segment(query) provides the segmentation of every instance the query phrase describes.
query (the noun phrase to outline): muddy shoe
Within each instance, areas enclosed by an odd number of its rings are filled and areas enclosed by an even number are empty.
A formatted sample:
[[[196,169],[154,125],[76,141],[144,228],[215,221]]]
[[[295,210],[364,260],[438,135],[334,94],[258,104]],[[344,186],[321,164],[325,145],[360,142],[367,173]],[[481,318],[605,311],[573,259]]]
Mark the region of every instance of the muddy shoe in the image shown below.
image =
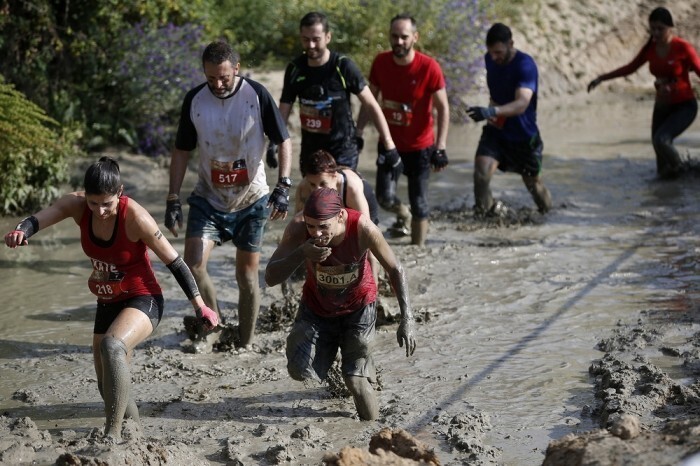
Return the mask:
[[[220,333],[219,337],[214,344],[214,350],[221,352],[230,351],[241,348],[241,345],[238,325],[230,324],[219,327]]]
[[[193,340],[192,344],[188,352],[191,352],[195,354],[208,354],[213,352],[217,343],[221,337],[222,329],[218,327],[202,337]]]
[[[477,205],[474,205],[472,209],[473,211],[473,217],[476,219],[481,220],[485,218],[487,212],[481,207]]]
[[[387,229],[387,233],[390,237],[395,238],[404,237],[410,235],[410,231],[405,222],[401,219],[397,219],[392,226]]]
[[[200,320],[196,316],[186,315],[183,319],[184,328],[187,335],[190,340],[194,341],[203,333],[203,329]]]
[[[492,218],[505,218],[508,213],[508,207],[501,201],[499,200],[494,202],[494,203],[485,216]]]

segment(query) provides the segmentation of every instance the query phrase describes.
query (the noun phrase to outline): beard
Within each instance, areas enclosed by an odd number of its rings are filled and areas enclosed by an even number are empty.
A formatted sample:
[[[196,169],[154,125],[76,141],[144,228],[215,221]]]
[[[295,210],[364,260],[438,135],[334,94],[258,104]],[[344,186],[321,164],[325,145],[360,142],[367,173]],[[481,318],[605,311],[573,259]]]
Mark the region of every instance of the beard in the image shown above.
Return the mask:
[[[407,56],[410,53],[411,47],[406,47],[397,45],[397,46],[392,47],[392,52],[395,57],[399,58],[403,58]]]
[[[318,49],[306,49],[305,52],[306,56],[311,59],[318,59],[322,57],[324,52]]]
[[[232,85],[228,87],[224,87],[217,89],[215,89],[210,86],[208,86],[212,94],[218,98],[223,99],[229,96],[233,93],[234,85]]]
[[[493,60],[499,65],[504,65],[510,62],[514,54],[513,49],[509,48],[506,52],[501,60],[497,61]]]

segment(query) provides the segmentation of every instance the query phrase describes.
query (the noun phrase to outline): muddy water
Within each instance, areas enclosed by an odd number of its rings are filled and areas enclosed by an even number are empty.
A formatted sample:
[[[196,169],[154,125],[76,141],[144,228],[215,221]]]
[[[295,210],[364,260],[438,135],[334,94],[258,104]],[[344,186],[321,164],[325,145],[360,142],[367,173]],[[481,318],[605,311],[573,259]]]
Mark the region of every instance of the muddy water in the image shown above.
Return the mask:
[[[674,182],[656,182],[648,134],[651,101],[600,95],[595,100],[563,105],[542,100],[540,117],[545,147],[545,175],[556,209],[544,219],[531,224],[501,228],[486,227],[467,218],[450,223],[435,222],[426,251],[411,248],[405,239],[391,240],[408,271],[413,307],[428,322],[418,326],[419,349],[407,363],[392,338],[380,338],[378,357],[388,385],[380,400],[399,399],[407,408],[405,428],[432,445],[436,444],[433,420],[437,413],[459,413],[473,408],[489,415],[491,428],[483,442],[502,450],[495,463],[512,465],[539,464],[549,440],[594,427],[581,408],[595,404],[587,371],[592,359],[602,356],[594,345],[620,322],[634,321],[639,310],[681,308],[692,298],[683,294],[688,282],[696,279],[692,266],[697,248],[698,178],[690,177]],[[16,250],[0,249],[0,279],[4,312],[0,313],[0,361],[21,364],[25,354],[46,351],[84,352],[91,338],[93,302],[85,286],[89,265],[80,250],[76,226],[67,221],[33,238],[32,246]],[[450,171],[432,177],[432,204],[450,211],[472,207],[472,158],[480,130],[472,124],[451,129],[449,141]],[[18,388],[42,380],[59,380],[61,367],[54,373],[12,372],[12,377],[0,376],[0,409],[19,405],[11,396]],[[515,210],[532,205],[518,176],[498,174],[493,181],[494,194]],[[133,194],[160,220],[167,181],[161,168],[146,174],[149,183]],[[695,158],[700,157],[700,126],[697,122],[678,143]],[[211,270],[217,281],[231,265],[230,248],[218,248]],[[443,463],[457,461],[458,456],[438,445]],[[371,178],[372,166],[366,151],[360,170]],[[338,424],[331,428],[345,430],[349,439],[358,424]],[[7,231],[19,219],[1,219],[0,230]],[[280,233],[282,225],[272,224],[269,239]],[[382,227],[392,222],[390,216],[383,215]],[[167,277],[161,265],[156,264],[161,277]],[[182,239],[173,242],[182,251]]]

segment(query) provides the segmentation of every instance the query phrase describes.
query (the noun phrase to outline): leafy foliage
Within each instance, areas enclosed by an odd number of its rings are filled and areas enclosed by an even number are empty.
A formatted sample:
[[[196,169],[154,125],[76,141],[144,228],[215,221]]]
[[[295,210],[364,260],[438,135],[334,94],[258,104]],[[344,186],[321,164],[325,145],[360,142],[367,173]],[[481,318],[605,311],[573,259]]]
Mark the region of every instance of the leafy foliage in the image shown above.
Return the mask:
[[[16,214],[31,210],[49,201],[58,194],[58,186],[67,180],[67,160],[71,147],[69,134],[59,134],[57,123],[35,104],[29,101],[11,85],[0,80],[0,200],[0,215]]]
[[[206,25],[210,8],[210,0],[144,0],[137,2],[126,2],[114,0],[74,0],[70,2],[7,0],[0,10],[0,59],[7,80],[61,123],[81,122],[85,128],[86,147],[97,147],[101,144],[132,143],[135,129],[133,106],[125,107],[123,101],[135,96],[129,94],[132,89],[118,76],[116,66],[134,49],[125,49],[117,45],[132,33],[134,26],[139,24],[143,30],[156,31],[169,24],[181,25],[190,23]],[[155,44],[145,42],[139,45],[142,50]],[[149,69],[141,69],[138,76],[143,76]]]
[[[191,88],[205,80],[201,70],[201,57],[203,37],[203,28],[192,24],[178,26],[171,23],[155,29],[139,23],[120,39],[118,46],[126,52],[113,73],[124,91],[117,99],[120,103],[119,107],[124,121],[123,125],[124,130],[128,129],[128,141],[132,147],[147,155],[163,155],[169,153],[174,141],[174,131],[179,115],[180,106],[185,93]]]
[[[451,28],[437,31],[438,41],[445,47],[441,54],[441,61],[446,80],[451,117],[453,121],[463,122],[467,121],[468,117],[466,112],[469,105],[463,99],[466,94],[475,89],[484,76],[483,69],[483,56],[485,52],[484,44],[486,32],[489,26],[484,9],[478,0],[447,0],[439,14],[439,24],[451,24],[460,29],[458,33]]]

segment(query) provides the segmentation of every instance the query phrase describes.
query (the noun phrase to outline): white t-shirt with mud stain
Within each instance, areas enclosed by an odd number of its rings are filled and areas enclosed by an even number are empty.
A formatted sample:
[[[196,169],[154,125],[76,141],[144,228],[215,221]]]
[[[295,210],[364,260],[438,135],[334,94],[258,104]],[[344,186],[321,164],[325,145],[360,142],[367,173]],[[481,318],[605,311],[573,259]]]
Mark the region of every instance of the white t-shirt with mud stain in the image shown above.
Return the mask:
[[[288,138],[288,132],[274,101],[263,85],[241,76],[238,84],[232,95],[223,99],[216,97],[205,83],[189,91],[183,102],[175,146],[178,150],[191,151],[198,147],[199,156],[198,181],[194,189],[194,194],[203,197],[217,210],[224,212],[239,211],[249,206],[268,193],[263,156],[266,146],[266,135],[274,142],[279,144]]]

